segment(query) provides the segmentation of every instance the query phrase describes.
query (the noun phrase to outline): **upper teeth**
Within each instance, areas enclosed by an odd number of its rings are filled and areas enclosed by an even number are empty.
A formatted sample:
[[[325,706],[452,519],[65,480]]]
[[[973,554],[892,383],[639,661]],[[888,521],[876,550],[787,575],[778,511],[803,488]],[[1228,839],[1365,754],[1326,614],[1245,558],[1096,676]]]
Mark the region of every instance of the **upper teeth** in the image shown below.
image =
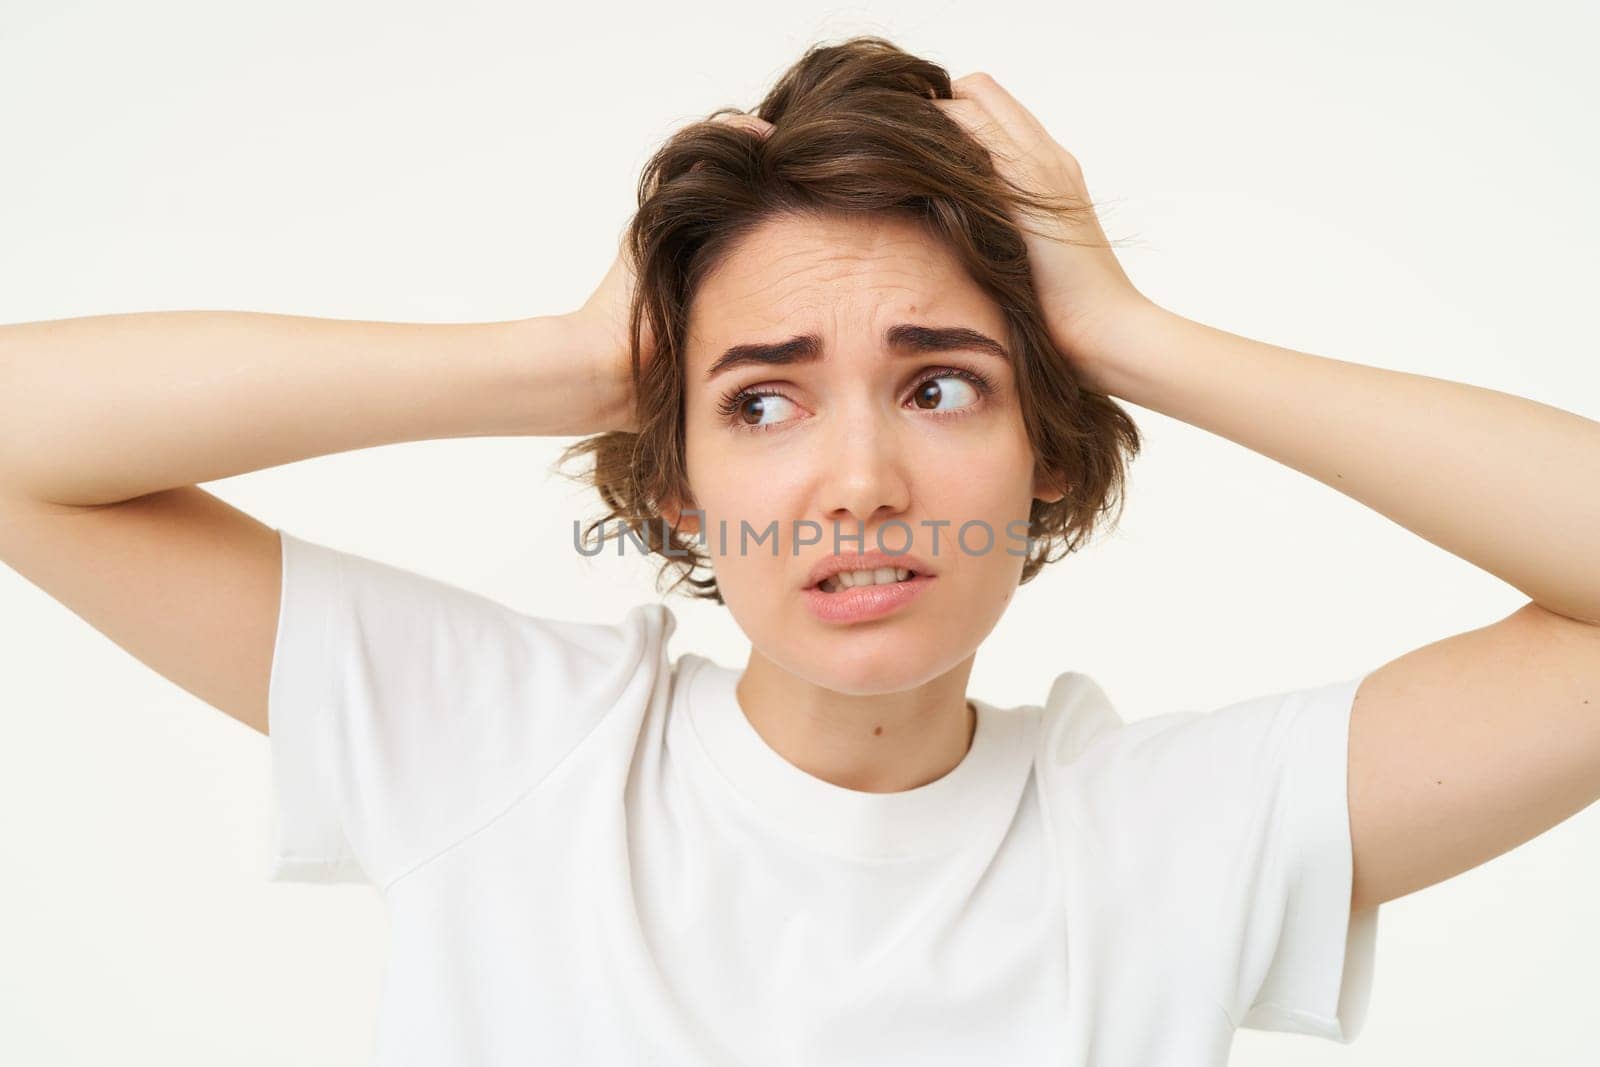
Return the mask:
[[[832,592],[842,588],[891,583],[908,579],[911,574],[910,569],[887,567],[875,568],[877,569],[840,572],[818,584],[823,591]]]

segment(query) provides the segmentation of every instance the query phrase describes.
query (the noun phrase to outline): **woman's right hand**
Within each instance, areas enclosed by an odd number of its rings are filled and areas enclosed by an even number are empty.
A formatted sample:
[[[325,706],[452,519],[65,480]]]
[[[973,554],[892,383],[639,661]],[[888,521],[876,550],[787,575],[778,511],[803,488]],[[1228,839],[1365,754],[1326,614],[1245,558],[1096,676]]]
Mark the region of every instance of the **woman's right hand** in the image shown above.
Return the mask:
[[[587,363],[595,386],[602,430],[637,431],[631,372],[631,357],[628,333],[629,318],[636,277],[624,245],[620,240],[617,253],[604,279],[580,308],[568,316],[576,332],[578,351]],[[641,366],[655,354],[654,337],[646,315],[641,322]]]
[[[625,245],[625,232],[607,274],[579,310],[567,316],[578,333],[579,350],[588,361],[598,394],[604,428],[637,432],[636,416],[631,375],[629,320],[637,279]],[[724,113],[713,116],[709,121],[731,124],[763,138],[772,132],[773,125],[756,116],[742,113]],[[646,366],[656,353],[656,342],[646,315],[640,324],[641,366]]]

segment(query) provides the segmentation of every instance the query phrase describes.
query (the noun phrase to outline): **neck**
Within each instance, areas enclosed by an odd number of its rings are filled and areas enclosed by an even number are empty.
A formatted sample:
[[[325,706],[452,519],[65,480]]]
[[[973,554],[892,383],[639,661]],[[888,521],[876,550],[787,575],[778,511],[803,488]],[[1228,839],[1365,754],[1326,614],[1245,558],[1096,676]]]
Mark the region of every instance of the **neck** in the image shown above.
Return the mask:
[[[780,667],[754,648],[735,692],[747,720],[766,743],[787,761],[816,778],[847,789],[875,793],[902,792],[933,782],[956,768],[971,747],[977,714],[966,700],[965,692],[975,653],[950,670],[914,688],[878,694],[846,694],[818,685]]]

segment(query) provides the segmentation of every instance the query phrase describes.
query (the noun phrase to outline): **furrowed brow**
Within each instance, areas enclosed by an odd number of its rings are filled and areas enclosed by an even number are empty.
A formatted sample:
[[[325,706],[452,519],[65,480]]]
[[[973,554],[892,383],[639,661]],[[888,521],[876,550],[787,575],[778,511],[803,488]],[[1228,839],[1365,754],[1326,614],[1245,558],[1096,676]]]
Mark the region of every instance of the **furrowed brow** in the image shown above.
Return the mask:
[[[962,350],[982,352],[1007,362],[1011,358],[1006,348],[998,341],[984,333],[967,327],[936,327],[910,323],[892,325],[885,333],[885,346],[898,355],[911,355]],[[705,376],[708,381],[721,373],[743,365],[785,365],[815,362],[822,358],[823,347],[821,337],[815,334],[801,334],[780,342],[739,344],[730,347],[712,363]]]
[[[918,324],[902,323],[890,327],[886,334],[886,343],[891,350],[905,354],[966,350],[983,352],[1005,361],[1010,361],[1010,354],[1001,343],[988,335],[968,327],[931,327]]]

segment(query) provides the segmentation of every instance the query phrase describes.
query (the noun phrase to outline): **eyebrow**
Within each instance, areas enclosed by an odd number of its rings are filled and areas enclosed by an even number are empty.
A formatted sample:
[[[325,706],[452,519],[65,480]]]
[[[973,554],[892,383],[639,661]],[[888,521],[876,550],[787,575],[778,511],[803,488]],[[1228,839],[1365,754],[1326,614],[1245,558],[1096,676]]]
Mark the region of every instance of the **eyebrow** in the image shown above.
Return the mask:
[[[911,323],[900,323],[889,327],[885,333],[885,345],[899,356],[958,350],[982,351],[1006,362],[1012,357],[1000,342],[981,332],[967,327],[936,327]],[[711,364],[704,378],[708,381],[721,373],[743,365],[784,365],[815,362],[822,358],[823,345],[820,335],[809,333],[795,336],[781,342],[737,344],[729,348]]]

